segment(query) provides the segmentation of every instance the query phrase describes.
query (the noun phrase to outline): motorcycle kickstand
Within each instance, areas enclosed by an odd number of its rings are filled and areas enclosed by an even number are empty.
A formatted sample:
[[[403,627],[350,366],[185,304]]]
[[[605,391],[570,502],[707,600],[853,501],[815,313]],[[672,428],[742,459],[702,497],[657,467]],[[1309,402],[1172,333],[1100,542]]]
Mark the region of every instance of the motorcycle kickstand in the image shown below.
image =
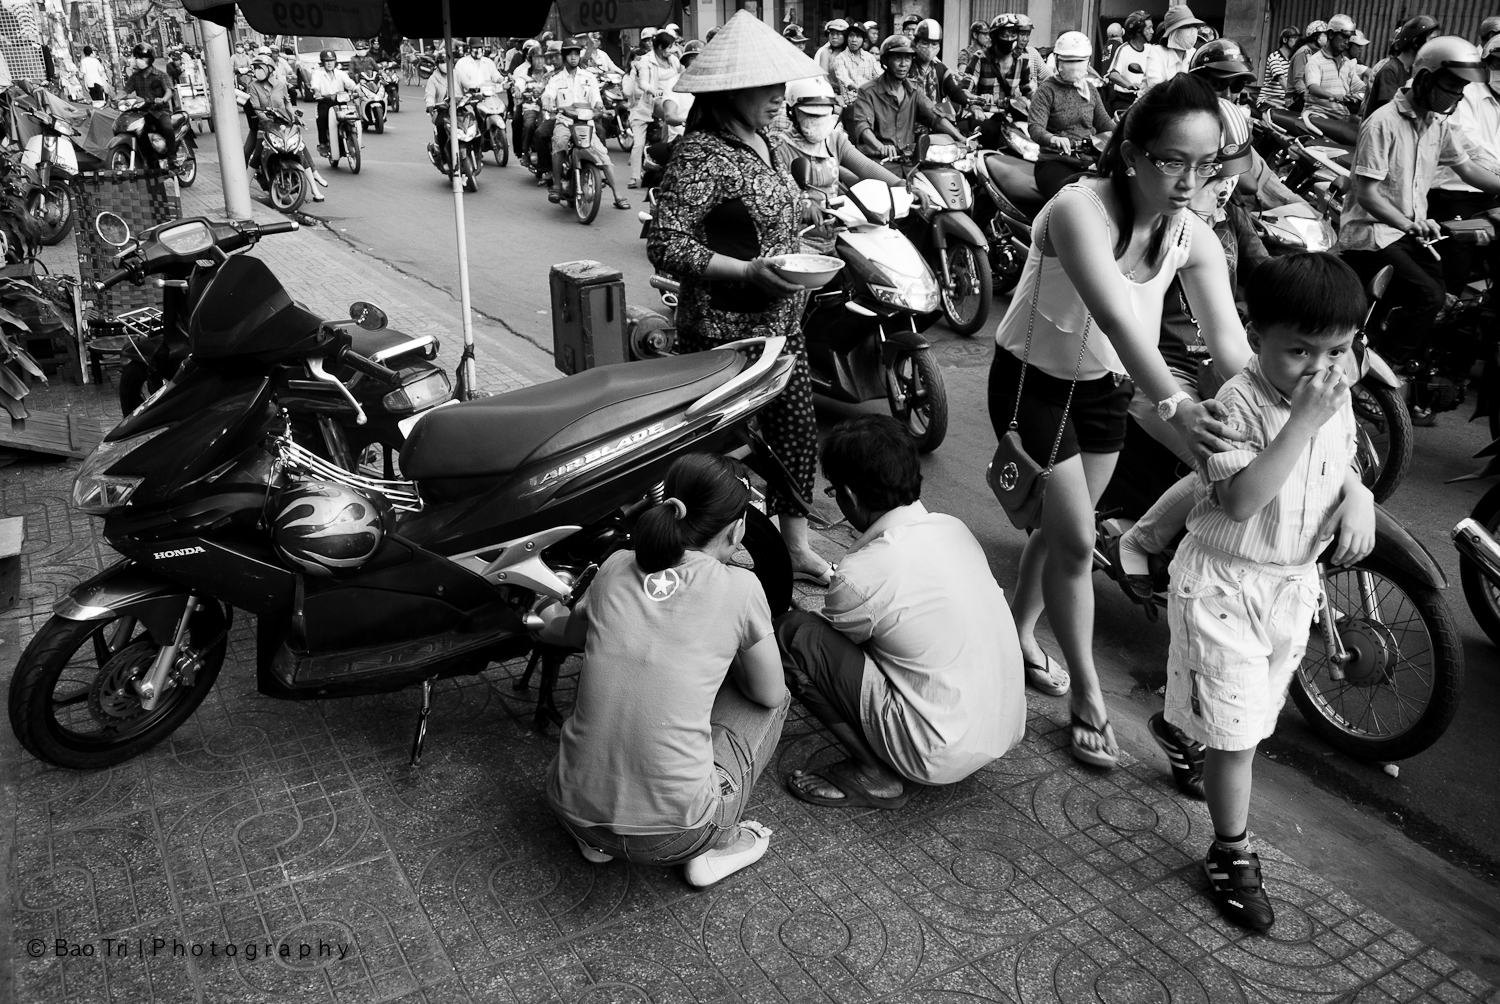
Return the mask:
[[[422,685],[423,691],[422,700],[410,755],[410,766],[415,767],[420,765],[427,729],[427,722],[431,709],[431,699],[432,685],[437,676],[425,678]]]
[[[549,722],[559,726],[563,725],[563,718],[555,705],[553,693],[562,665],[568,657],[568,650],[557,646],[539,644],[532,650],[525,673],[513,684],[513,690],[525,690],[532,674],[539,664],[542,672],[538,684],[537,705],[533,720],[533,727],[544,732]]]

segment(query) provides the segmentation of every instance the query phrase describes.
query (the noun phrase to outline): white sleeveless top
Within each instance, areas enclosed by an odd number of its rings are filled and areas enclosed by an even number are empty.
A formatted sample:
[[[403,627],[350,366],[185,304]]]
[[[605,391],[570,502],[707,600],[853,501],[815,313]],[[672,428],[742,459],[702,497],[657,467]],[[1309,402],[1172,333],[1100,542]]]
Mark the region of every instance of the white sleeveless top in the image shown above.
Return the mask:
[[[1077,366],[1079,380],[1097,379],[1111,373],[1121,375],[1127,372],[1108,336],[1095,323],[1090,325],[1088,345],[1079,367],[1079,346],[1089,312],[1057,257],[1044,257],[1041,247],[1044,217],[1055,206],[1056,196],[1038,216],[1033,228],[1033,241],[1012,301],[996,332],[996,345],[1020,359],[1024,356],[1034,290],[1038,300],[1028,363],[1051,376],[1071,381]],[[1113,269],[1121,294],[1131,302],[1132,311],[1148,331],[1159,331],[1164,299],[1171,282],[1190,254],[1191,214],[1185,210],[1178,215],[1165,239],[1160,268],[1153,277],[1140,283]],[[1077,190],[1088,194],[1108,223],[1108,214],[1098,194],[1085,184],[1070,184],[1058,193]],[[1042,279],[1037,287],[1038,268]]]

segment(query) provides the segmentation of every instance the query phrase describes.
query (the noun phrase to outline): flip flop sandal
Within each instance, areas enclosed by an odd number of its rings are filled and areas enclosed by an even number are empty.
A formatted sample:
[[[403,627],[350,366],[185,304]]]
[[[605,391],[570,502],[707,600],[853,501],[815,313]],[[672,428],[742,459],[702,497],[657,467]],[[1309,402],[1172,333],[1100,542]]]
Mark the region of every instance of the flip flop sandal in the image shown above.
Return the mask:
[[[913,792],[904,787],[901,795],[894,797],[881,797],[870,792],[862,779],[856,773],[851,762],[846,760],[810,773],[810,776],[821,778],[844,793],[843,798],[830,798],[804,791],[793,781],[799,774],[788,774],[784,780],[786,788],[794,797],[814,805],[829,807],[841,807],[895,809],[902,808],[910,799]]]
[[[628,210],[631,208],[631,204],[627,199],[619,198],[613,201],[613,207],[618,210]]]
[[[1075,759],[1089,765],[1104,768],[1114,768],[1119,764],[1119,757],[1102,750],[1096,750],[1081,746],[1075,741],[1071,743],[1071,752]],[[1107,718],[1102,726],[1095,726],[1085,720],[1075,712],[1071,714],[1071,727],[1083,729],[1094,733],[1100,737],[1101,741],[1107,741],[1105,730],[1110,727]]]
[[[1071,684],[1070,678],[1066,672],[1061,673],[1061,683],[1059,683],[1054,661],[1044,651],[1042,664],[1022,661],[1027,684],[1049,696],[1063,696],[1069,692]]]
[[[830,564],[828,571],[821,576],[805,571],[794,571],[793,576],[794,582],[802,582],[818,586],[825,589],[831,587],[838,567],[836,564]]]

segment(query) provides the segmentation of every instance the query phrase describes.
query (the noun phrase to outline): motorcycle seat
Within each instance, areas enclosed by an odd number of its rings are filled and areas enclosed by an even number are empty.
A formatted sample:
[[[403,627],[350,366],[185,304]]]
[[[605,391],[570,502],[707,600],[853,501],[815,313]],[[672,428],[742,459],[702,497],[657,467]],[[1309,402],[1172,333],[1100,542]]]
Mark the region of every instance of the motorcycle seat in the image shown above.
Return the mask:
[[[417,480],[501,476],[537,459],[566,454],[607,439],[637,431],[643,423],[682,408],[732,379],[744,367],[744,355],[730,351],[710,351],[597,367],[568,378],[433,410],[416,423],[399,457],[404,476]]]
[[[1030,219],[1035,217],[1045,203],[1036,183],[1034,165],[1022,159],[995,152],[988,152],[983,159],[990,176],[1003,194],[1012,201],[1016,208]]]
[[[1286,111],[1271,109],[1270,113],[1271,119],[1274,124],[1295,136],[1307,134],[1307,130],[1301,121],[1300,116]]]

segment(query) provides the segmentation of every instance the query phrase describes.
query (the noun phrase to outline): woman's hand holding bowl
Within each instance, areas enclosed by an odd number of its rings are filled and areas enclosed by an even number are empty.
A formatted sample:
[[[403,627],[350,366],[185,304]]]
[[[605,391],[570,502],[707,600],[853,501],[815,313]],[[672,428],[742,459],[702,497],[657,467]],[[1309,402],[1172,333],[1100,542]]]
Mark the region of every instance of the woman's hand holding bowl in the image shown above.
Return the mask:
[[[745,263],[744,281],[751,283],[766,293],[779,297],[788,297],[801,292],[803,287],[782,277],[767,258],[760,257]]]

